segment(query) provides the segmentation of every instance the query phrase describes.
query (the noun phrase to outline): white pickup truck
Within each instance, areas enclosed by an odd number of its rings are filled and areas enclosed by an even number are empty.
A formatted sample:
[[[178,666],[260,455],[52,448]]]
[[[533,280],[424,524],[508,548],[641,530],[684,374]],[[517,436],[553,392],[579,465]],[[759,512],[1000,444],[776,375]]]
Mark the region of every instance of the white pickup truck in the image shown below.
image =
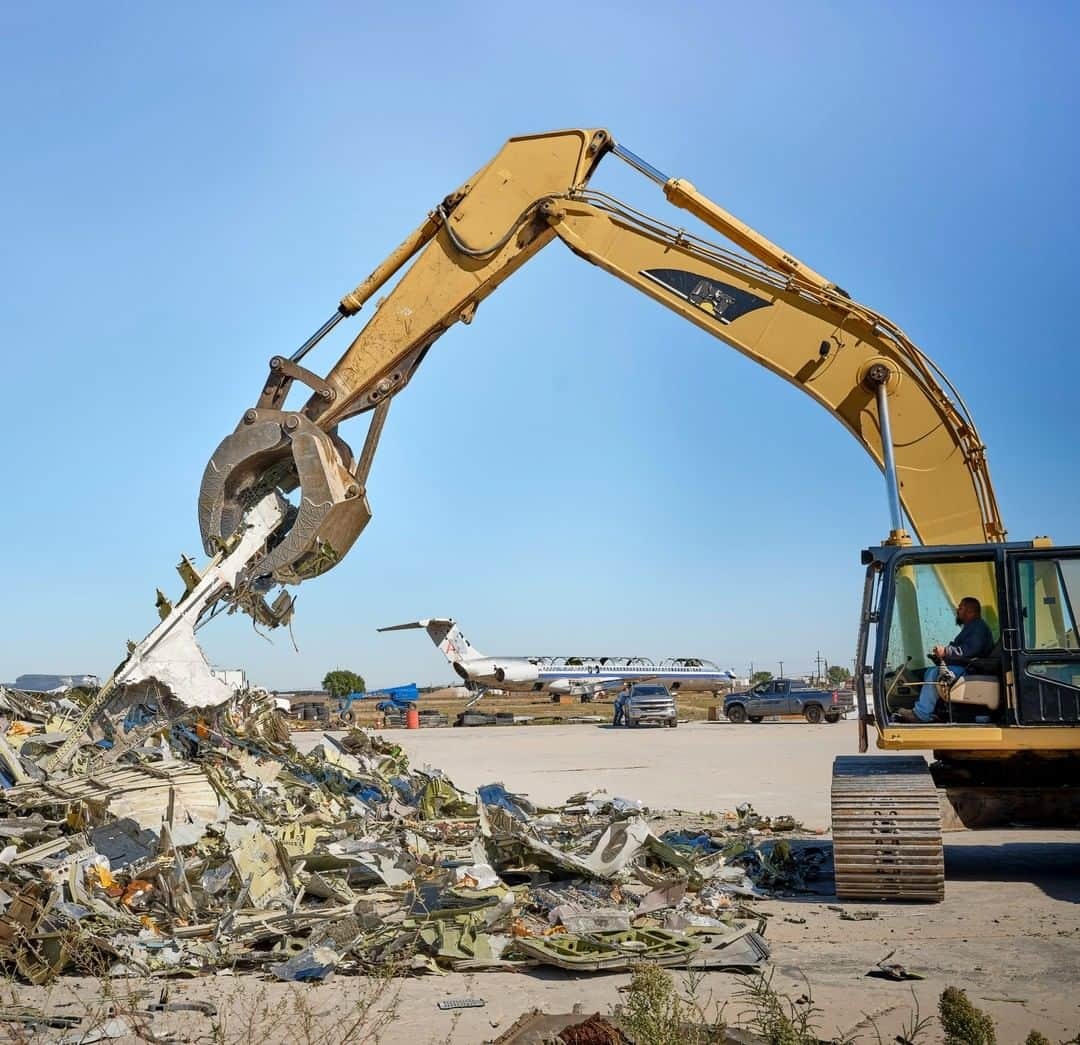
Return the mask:
[[[634,728],[649,720],[675,729],[678,723],[675,699],[666,686],[655,683],[638,683],[631,686],[629,698],[624,707],[624,716],[628,726]]]

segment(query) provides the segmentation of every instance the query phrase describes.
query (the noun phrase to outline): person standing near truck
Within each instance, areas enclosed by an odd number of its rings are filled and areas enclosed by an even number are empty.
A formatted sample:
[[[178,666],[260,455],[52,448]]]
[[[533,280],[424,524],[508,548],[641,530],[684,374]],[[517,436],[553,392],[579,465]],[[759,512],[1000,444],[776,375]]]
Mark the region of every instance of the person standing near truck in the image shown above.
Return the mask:
[[[615,700],[614,707],[613,727],[618,727],[624,723],[625,711],[625,706],[630,697],[630,682],[624,682],[622,690]]]

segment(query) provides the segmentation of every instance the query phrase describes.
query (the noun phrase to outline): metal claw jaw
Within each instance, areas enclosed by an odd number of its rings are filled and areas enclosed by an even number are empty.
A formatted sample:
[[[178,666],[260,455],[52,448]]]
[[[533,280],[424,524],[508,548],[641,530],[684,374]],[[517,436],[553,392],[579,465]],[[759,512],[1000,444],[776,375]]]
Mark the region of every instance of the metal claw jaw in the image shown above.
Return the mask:
[[[223,440],[207,464],[200,489],[198,507],[200,529],[207,554],[214,554],[241,529],[246,511],[271,489],[286,493],[299,488],[299,502],[267,544],[267,550],[249,565],[243,578],[247,583],[296,584],[325,572],[341,561],[372,516],[365,492],[351,471],[352,451],[335,433],[327,433],[302,414],[271,409],[248,410],[236,430]]]

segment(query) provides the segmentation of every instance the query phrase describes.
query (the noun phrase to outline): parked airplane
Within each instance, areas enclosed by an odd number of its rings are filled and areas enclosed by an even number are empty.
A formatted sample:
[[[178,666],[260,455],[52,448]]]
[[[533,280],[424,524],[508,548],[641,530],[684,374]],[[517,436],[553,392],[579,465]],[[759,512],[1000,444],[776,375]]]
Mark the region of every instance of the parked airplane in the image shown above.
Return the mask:
[[[656,664],[645,658],[609,657],[488,657],[472,645],[452,618],[433,618],[377,629],[381,632],[424,629],[458,675],[475,690],[493,689],[579,695],[586,699],[628,681],[663,681],[673,690],[716,692],[736,680],[734,672],[720,669],[710,662],[693,658],[676,658]]]

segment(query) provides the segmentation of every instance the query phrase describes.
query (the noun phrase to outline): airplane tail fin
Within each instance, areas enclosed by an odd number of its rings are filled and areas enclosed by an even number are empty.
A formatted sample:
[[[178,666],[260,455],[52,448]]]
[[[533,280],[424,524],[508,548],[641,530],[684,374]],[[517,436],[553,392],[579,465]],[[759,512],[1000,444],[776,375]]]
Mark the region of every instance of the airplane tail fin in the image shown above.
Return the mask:
[[[381,632],[385,632],[418,629],[425,629],[434,644],[440,649],[450,664],[485,659],[483,654],[476,650],[464,635],[453,618],[432,618],[377,629]]]

